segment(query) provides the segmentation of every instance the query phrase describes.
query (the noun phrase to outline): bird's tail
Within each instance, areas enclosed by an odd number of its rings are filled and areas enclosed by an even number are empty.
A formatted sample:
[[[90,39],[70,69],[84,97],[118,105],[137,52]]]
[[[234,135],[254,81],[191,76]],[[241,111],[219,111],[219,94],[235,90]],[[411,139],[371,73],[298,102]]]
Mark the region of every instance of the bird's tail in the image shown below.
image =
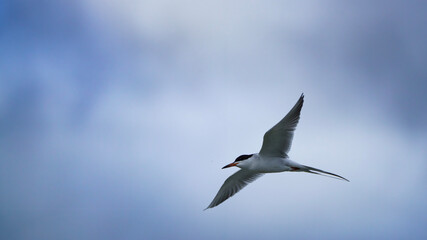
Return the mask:
[[[338,179],[348,181],[349,183],[349,180],[343,177],[336,174],[325,171],[315,168],[303,165],[303,171],[314,174],[318,174],[318,175],[330,177]],[[325,174],[327,175],[324,175]]]

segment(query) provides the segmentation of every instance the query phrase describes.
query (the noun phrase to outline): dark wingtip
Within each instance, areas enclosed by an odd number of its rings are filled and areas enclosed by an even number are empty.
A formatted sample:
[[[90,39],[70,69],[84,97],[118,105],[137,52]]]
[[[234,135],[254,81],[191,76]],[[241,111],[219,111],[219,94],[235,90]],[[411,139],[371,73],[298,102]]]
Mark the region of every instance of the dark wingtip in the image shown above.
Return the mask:
[[[299,102],[303,103],[304,101],[304,96],[305,98],[304,93],[302,93],[298,101]]]

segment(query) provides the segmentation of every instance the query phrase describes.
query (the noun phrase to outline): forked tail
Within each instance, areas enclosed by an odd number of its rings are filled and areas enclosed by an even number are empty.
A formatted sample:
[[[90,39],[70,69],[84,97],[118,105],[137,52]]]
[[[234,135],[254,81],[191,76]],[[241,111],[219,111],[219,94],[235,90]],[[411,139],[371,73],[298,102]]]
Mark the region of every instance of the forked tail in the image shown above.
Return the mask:
[[[349,180],[343,177],[336,174],[325,171],[311,167],[303,165],[305,172],[311,173],[314,174],[318,174],[318,175],[330,177],[335,178],[342,180],[348,181],[349,183]],[[326,175],[322,175],[324,174],[328,174]],[[323,174],[321,174],[322,172]]]

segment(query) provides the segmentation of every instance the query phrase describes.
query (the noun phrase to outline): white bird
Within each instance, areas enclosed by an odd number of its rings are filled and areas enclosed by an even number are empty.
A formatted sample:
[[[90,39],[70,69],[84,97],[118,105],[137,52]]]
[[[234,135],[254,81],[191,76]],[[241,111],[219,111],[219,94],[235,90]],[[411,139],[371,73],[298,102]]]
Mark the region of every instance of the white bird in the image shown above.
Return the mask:
[[[347,181],[347,179],[336,174],[300,164],[291,160],[288,155],[292,142],[294,132],[300,118],[300,114],[304,100],[304,95],[302,94],[297,102],[294,106],[284,118],[264,134],[262,147],[259,153],[238,156],[235,161],[223,167],[222,169],[235,166],[242,169],[227,178],[210,204],[205,210],[217,206],[235,194],[247,185],[266,173],[283,172],[287,171],[300,172],[304,172],[326,176],[331,176]],[[319,173],[328,174],[323,175]]]

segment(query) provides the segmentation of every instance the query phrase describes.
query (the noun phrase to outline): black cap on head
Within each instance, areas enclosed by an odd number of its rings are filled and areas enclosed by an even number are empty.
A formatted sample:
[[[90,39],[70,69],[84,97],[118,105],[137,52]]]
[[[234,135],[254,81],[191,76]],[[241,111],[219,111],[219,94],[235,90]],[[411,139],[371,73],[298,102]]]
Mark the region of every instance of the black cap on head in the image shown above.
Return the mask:
[[[254,155],[252,154],[248,154],[250,155],[242,155],[236,158],[235,162],[236,162],[248,159],[249,158]]]

